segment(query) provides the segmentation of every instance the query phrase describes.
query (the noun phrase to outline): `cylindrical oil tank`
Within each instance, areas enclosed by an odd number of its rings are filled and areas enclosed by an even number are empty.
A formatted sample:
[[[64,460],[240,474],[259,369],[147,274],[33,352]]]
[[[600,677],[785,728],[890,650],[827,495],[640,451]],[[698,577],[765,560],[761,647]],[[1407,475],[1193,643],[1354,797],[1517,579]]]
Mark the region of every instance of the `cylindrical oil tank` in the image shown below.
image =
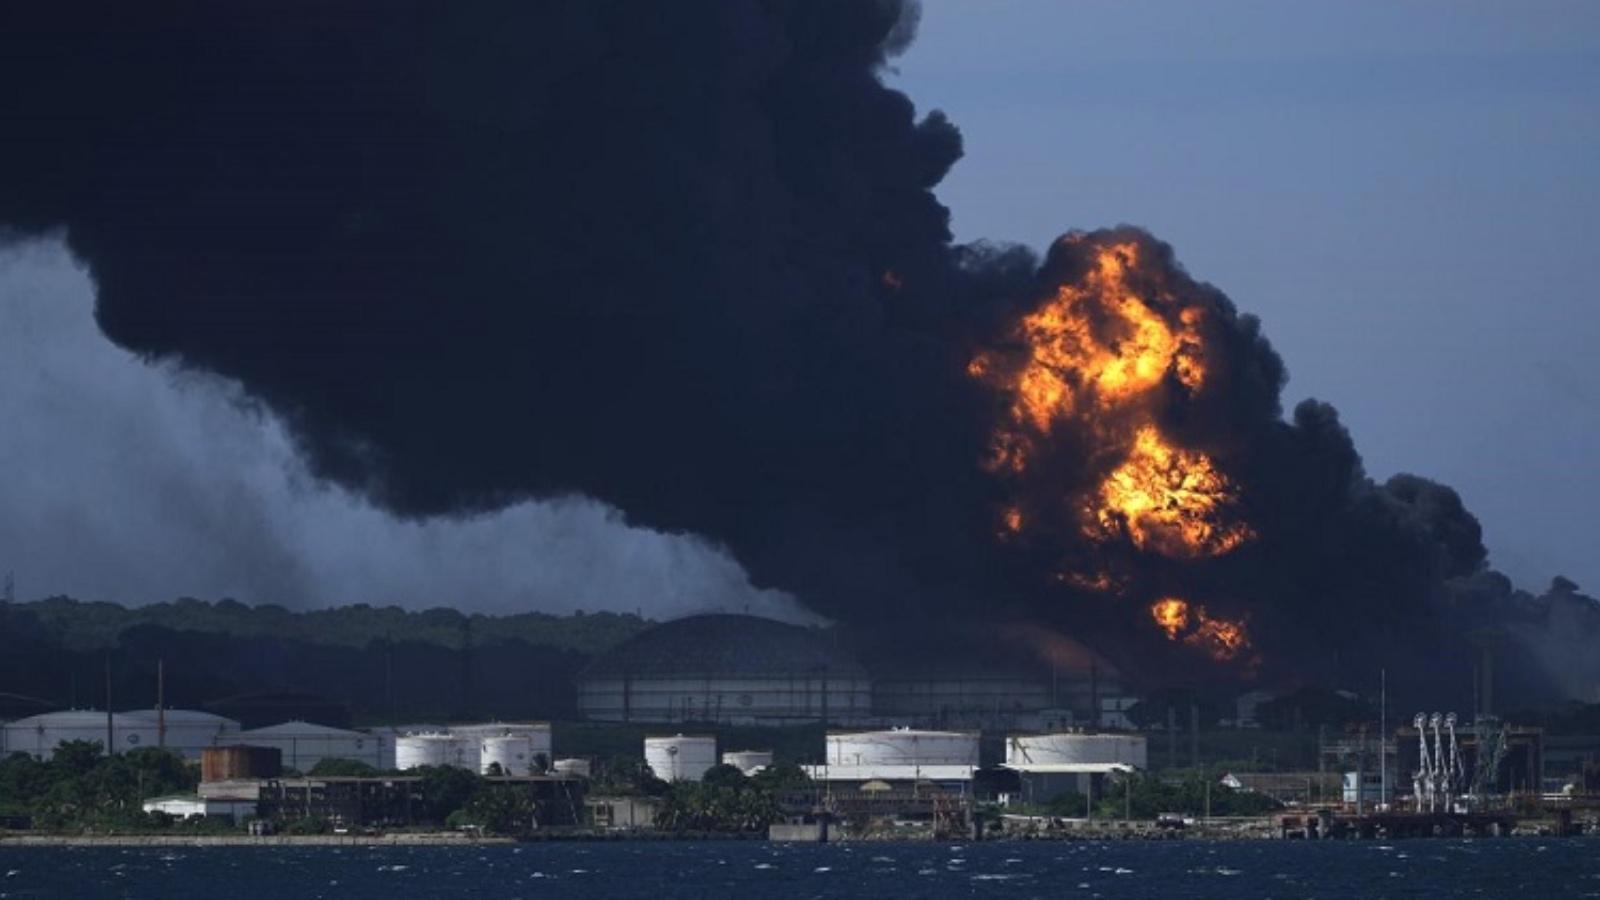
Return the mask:
[[[281,773],[281,750],[274,747],[262,747],[242,745],[207,747],[201,749],[201,781],[208,782],[238,780],[253,780],[278,777]]]
[[[734,766],[746,775],[751,775],[772,765],[774,757],[773,751],[732,751],[721,754],[722,764]]]
[[[1074,764],[1126,764],[1143,770],[1148,766],[1147,739],[1143,735],[1063,732],[1031,735],[1013,735],[1008,738],[1006,749],[1006,765],[1013,766]]]
[[[695,736],[675,735],[658,737],[646,737],[644,744],[645,761],[657,777],[666,781],[699,781],[717,762],[715,738],[710,736]]]
[[[3,744],[7,753],[23,752],[40,759],[50,759],[58,744],[68,741],[85,741],[98,743],[106,750],[108,738],[110,752],[120,753],[139,748],[156,746],[158,742],[157,728],[152,722],[118,713],[108,716],[105,711],[85,710],[64,710],[25,718],[3,724]]]
[[[156,727],[157,743],[190,759],[200,758],[202,750],[207,747],[227,745],[235,741],[243,726],[237,721],[203,711],[177,709],[147,709],[123,713],[128,717],[142,720]]]
[[[830,733],[826,737],[828,765],[841,766],[977,766],[979,762],[979,735],[974,732],[954,732],[905,729],[893,729],[885,731]]]
[[[526,738],[531,744],[531,760],[541,757],[546,767],[553,758],[551,728],[550,723],[538,722],[491,722],[449,726],[448,732],[464,738],[471,738],[481,749],[481,741],[487,737],[513,736]]]
[[[396,769],[405,770],[426,766],[451,766],[461,768],[476,768],[476,753],[472,753],[473,761],[469,764],[465,748],[465,741],[456,735],[440,733],[427,733],[402,736],[395,741]]]
[[[567,758],[555,760],[552,765],[552,770],[555,774],[572,777],[590,778],[592,771],[591,760],[584,758]]]
[[[534,760],[533,741],[526,735],[509,734],[483,737],[480,742],[479,772],[486,775],[495,773],[520,776],[533,774]]]

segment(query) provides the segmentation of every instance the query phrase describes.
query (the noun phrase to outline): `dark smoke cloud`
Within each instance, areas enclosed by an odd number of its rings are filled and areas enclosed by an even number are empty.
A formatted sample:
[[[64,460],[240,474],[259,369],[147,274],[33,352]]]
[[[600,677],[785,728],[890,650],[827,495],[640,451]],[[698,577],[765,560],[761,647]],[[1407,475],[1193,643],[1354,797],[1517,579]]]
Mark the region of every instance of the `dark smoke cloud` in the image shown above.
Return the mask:
[[[999,615],[1126,637],[1129,655],[1153,649],[1127,616],[1045,586],[1038,565],[991,540],[997,485],[980,470],[995,400],[962,371],[971,354],[1077,261],[1058,248],[1042,265],[1025,249],[951,245],[947,214],[932,191],[962,152],[959,131],[938,111],[923,116],[879,79],[888,57],[911,41],[916,11],[895,2],[634,3],[579,1],[495,4],[367,3],[12,6],[0,23],[0,78],[30,88],[0,96],[10,138],[0,148],[0,218],[27,232],[61,226],[98,284],[98,322],[113,340],[137,353],[233,378],[282,416],[312,471],[410,517],[492,510],[526,498],[584,492],[651,527],[700,533],[726,543],[759,583],[786,589],[828,616],[859,621]],[[1247,486],[1245,504],[1261,539],[1243,552],[1199,566],[1132,559],[1144,587],[1181,583],[1218,608],[1249,612],[1263,649],[1294,648],[1284,664],[1330,670],[1403,642],[1380,637],[1432,630],[1444,578],[1476,572],[1485,560],[1477,523],[1450,489],[1409,475],[1375,485],[1332,408],[1308,401],[1282,420],[1283,367],[1252,318],[1178,268],[1168,247],[1128,230],[1159,253],[1160,276],[1217,308],[1218,379],[1202,394],[1165,412],[1182,441],[1212,453]],[[1068,481],[1086,473],[1068,454],[1056,471]]]
[[[105,339],[93,321],[94,287],[58,240],[0,244],[0,488],[0,573],[14,572],[17,598],[27,600],[54,594],[133,604],[191,596],[301,607],[357,603],[423,608],[445,605],[472,612],[611,610],[662,618],[710,610],[742,611],[800,621],[816,619],[780,592],[753,590],[735,560],[702,538],[626,527],[615,510],[582,496],[523,502],[483,515],[402,522],[348,491],[308,478],[279,422],[224,379],[166,365],[147,365]]]

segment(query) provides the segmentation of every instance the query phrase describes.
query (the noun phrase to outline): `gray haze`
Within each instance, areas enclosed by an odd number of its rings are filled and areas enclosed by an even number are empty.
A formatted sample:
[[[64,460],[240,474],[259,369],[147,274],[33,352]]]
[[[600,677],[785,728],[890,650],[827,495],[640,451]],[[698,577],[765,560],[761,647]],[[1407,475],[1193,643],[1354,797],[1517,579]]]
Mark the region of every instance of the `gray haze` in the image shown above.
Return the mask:
[[[1314,395],[1339,407],[1373,476],[1411,470],[1454,485],[1483,523],[1492,562],[1522,584],[1541,589],[1559,572],[1592,590],[1600,585],[1595,509],[1600,509],[1600,385],[1594,360],[1600,337],[1592,248],[1600,229],[1600,4],[1589,2],[1226,2],[1094,0],[929,1],[918,36],[893,81],[923,109],[944,108],[964,132],[966,155],[939,188],[960,239],[1000,238],[1041,246],[1063,230],[1132,222],[1171,242],[1192,273],[1225,289],[1243,309],[1258,314],[1293,375],[1286,401]]]
[[[637,610],[658,618],[708,609],[743,610],[795,620],[809,619],[786,595],[753,589],[738,564],[704,540],[628,527],[617,512],[585,497],[521,504],[498,514],[465,520],[400,521],[347,493],[310,481],[280,426],[220,379],[145,364],[103,338],[93,322],[93,285],[58,241],[0,245],[0,572],[15,569],[19,600],[54,594],[135,604],[187,596],[237,599],[299,607],[361,602],[419,607],[442,605],[483,612]]]

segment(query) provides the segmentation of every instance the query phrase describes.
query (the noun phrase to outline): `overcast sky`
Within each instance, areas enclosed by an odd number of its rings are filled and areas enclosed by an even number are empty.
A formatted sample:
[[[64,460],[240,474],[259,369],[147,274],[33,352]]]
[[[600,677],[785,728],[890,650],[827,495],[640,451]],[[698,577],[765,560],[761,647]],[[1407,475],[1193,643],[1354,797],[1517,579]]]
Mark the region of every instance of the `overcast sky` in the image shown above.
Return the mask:
[[[1338,407],[1375,477],[1409,470],[1454,485],[1484,524],[1492,561],[1523,585],[1542,587],[1559,571],[1591,589],[1600,587],[1600,297],[1596,296],[1594,245],[1600,230],[1600,4],[1583,0],[1287,3],[1112,0],[929,0],[918,37],[892,80],[924,110],[943,107],[964,132],[966,154],[939,190],[961,239],[1008,239],[1041,247],[1063,230],[1127,223],[1145,226],[1172,244],[1191,273],[1224,289],[1242,309],[1258,314],[1291,373],[1285,406],[1311,395]]]
[[[1530,587],[1558,572],[1600,588],[1594,509],[1600,508],[1600,312],[1592,295],[1591,246],[1600,229],[1600,3],[1420,3],[932,2],[924,10],[920,38],[891,78],[924,109],[944,108],[964,131],[967,155],[939,190],[961,239],[1011,239],[1041,247],[1062,230],[1133,222],[1172,242],[1189,269],[1259,315],[1293,375],[1286,402],[1316,395],[1341,409],[1375,477],[1409,470],[1454,484],[1484,523],[1493,562]],[[144,365],[103,339],[92,324],[92,284],[56,243],[0,247],[0,571],[15,569],[20,598],[59,593],[137,603],[186,595],[299,605],[363,602],[494,610],[640,609],[658,617],[714,607],[793,616],[787,597],[753,590],[736,564],[705,541],[627,528],[616,512],[582,499],[530,504],[467,522],[400,523],[343,493],[308,483],[275,423],[244,406],[228,384]]]

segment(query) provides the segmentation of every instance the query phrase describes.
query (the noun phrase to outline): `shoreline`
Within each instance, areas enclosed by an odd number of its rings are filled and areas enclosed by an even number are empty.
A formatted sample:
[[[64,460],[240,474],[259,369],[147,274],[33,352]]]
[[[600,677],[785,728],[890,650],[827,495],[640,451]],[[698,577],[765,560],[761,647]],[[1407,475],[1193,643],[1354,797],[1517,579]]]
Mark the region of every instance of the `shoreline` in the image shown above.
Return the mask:
[[[232,846],[468,846],[513,845],[519,841],[506,837],[472,837],[458,833],[440,832],[436,833],[401,833],[381,835],[193,835],[68,835],[14,834],[0,835],[0,850],[15,847],[185,847]]]

